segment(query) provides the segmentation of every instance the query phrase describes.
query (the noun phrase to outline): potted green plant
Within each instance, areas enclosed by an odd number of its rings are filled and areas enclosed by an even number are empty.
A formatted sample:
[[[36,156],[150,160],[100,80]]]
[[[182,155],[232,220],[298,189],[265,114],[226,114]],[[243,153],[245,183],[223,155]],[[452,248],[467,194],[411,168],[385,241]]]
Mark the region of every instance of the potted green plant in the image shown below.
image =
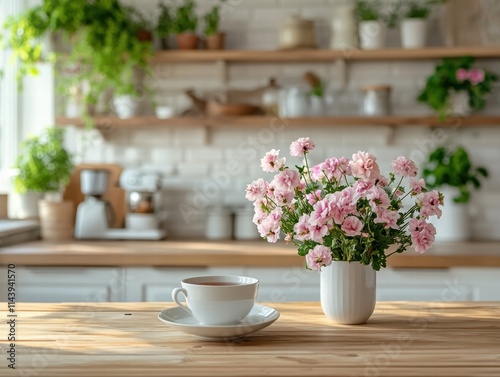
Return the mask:
[[[179,49],[188,50],[197,49],[199,44],[199,38],[196,32],[198,24],[198,19],[196,13],[196,3],[192,0],[185,0],[183,4],[176,9],[174,20],[174,32],[176,35],[176,41]]]
[[[69,180],[74,167],[72,156],[63,146],[63,129],[49,128],[40,136],[33,136],[22,143],[22,153],[18,156],[15,166],[19,172],[14,179],[14,186],[16,191],[21,194],[28,192],[34,192],[45,195],[45,199],[38,202],[42,239],[66,239],[71,238],[73,234],[74,212],[73,203],[69,201],[62,201],[62,191]]]
[[[211,8],[209,12],[204,15],[205,27],[204,31],[206,48],[210,50],[219,50],[224,48],[225,34],[219,30],[220,22],[220,15],[221,5],[225,0],[221,0],[220,3],[216,4]]]
[[[160,10],[157,23],[155,30],[155,35],[159,38],[160,42],[161,48],[165,50],[168,49],[168,38],[171,34],[173,30],[173,19],[171,14],[170,7],[164,3],[159,3],[159,10]]]
[[[481,186],[481,178],[488,177],[488,172],[486,168],[482,167],[474,167],[465,148],[460,146],[453,149],[441,146],[430,153],[423,170],[423,177],[428,187],[438,189],[444,194],[444,200],[445,204],[441,219],[434,224],[438,230],[439,240],[446,241],[452,241],[467,240],[470,236],[470,225],[468,209],[468,205],[471,195],[471,189],[479,189]]]
[[[399,2],[393,3],[385,11],[381,0],[357,0],[355,9],[359,23],[358,27],[358,31],[361,49],[379,49],[385,47],[387,36],[387,27],[391,28],[395,26],[398,16],[398,11],[401,4]]]
[[[426,46],[427,34],[427,20],[433,9],[438,4],[444,2],[444,0],[411,0],[403,2],[403,18],[401,22],[401,40],[403,48],[420,48]]]
[[[428,77],[425,88],[420,93],[418,97],[418,101],[425,103],[438,112],[442,119],[449,115],[462,116],[468,115],[474,110],[481,110],[485,105],[487,99],[493,88],[494,83],[498,81],[498,76],[491,72],[481,69],[477,69],[473,68],[474,58],[470,57],[464,57],[460,58],[452,58],[444,59],[441,63],[436,66],[435,71],[432,75]]]
[[[87,87],[84,97],[86,115],[91,107],[97,103],[105,92],[111,89],[118,95],[127,95],[138,96],[140,91],[133,79],[134,72],[138,69],[150,74],[149,59],[152,55],[152,45],[145,33],[144,22],[132,8],[124,6],[118,0],[96,1],[60,1],[45,0],[40,4],[15,17],[10,18],[4,26],[7,32],[3,41],[4,47],[10,47],[21,64],[18,73],[19,79],[28,74],[37,74],[37,62],[55,56],[62,59],[57,59],[57,68],[61,71],[68,67],[72,74],[59,75],[59,88],[65,96],[77,85]],[[59,35],[70,47],[69,52],[63,57],[56,53],[49,54],[42,41],[55,34]],[[91,124],[89,116],[84,117]]]

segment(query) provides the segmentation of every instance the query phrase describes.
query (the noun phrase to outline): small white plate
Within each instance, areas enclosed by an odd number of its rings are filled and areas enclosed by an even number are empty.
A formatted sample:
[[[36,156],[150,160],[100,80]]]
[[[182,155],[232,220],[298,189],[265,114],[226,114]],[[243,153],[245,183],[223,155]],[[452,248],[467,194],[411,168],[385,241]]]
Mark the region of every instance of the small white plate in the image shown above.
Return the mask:
[[[277,310],[263,305],[255,304],[250,313],[242,321],[237,324],[231,325],[223,325],[215,326],[205,325],[201,323],[195,318],[180,307],[169,308],[164,310],[158,314],[159,320],[184,332],[201,338],[222,340],[242,337],[264,328],[270,325],[279,318],[280,314]]]

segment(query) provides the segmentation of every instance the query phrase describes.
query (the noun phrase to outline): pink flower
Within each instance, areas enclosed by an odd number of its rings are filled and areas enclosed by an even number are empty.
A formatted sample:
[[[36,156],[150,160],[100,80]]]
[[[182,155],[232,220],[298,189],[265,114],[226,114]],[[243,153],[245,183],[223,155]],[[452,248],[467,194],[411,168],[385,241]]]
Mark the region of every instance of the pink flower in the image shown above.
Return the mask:
[[[276,189],[275,189],[272,196],[268,195],[275,201],[278,206],[287,206],[289,207],[292,203],[294,196],[294,192],[292,191],[283,191]]]
[[[269,186],[270,185],[261,178],[258,179],[247,186],[246,190],[246,194],[245,196],[248,200],[253,201],[263,198],[266,194],[268,190]]]
[[[459,68],[456,73],[456,77],[457,81],[462,82],[468,79],[469,79],[469,71],[463,68]]]
[[[283,168],[285,164],[285,158],[283,158],[279,159],[279,150],[272,149],[271,151],[267,152],[265,156],[261,159],[261,166],[264,172],[276,172]]]
[[[273,210],[267,217],[265,217],[257,227],[259,232],[262,237],[267,239],[268,242],[273,243],[277,242],[280,235],[281,225],[282,209],[278,207]]]
[[[321,245],[317,245],[311,250],[310,250],[306,256],[306,261],[308,269],[320,271],[323,266],[329,266],[332,262],[332,258],[331,251],[325,246]]]
[[[398,189],[393,192],[394,197],[398,198],[402,196],[404,193],[404,192]]]
[[[473,85],[477,85],[483,82],[485,78],[485,74],[484,70],[478,69],[473,69],[468,72],[469,77],[468,77],[470,81]]]
[[[423,178],[419,179],[414,178],[410,178],[409,183],[410,187],[412,191],[412,195],[417,195],[421,193],[426,187],[425,181]]]
[[[379,208],[377,212],[377,216],[374,220],[374,223],[379,223],[384,224],[385,229],[386,228],[391,228],[397,230],[400,228],[397,224],[397,220],[398,220],[400,216],[398,212],[396,211],[391,211],[383,208]]]
[[[358,153],[352,155],[352,160],[349,166],[354,177],[369,181],[375,181],[380,175],[380,170],[378,165],[376,161],[376,157],[366,152],[359,151]]]
[[[310,172],[311,178],[313,182],[320,181],[323,177],[324,179],[324,174],[322,170],[322,164],[323,163],[315,165],[310,169]]]
[[[302,241],[308,240],[310,239],[309,230],[309,219],[310,219],[309,215],[305,214],[303,214],[299,219],[299,220],[294,226],[295,239]]]
[[[443,204],[443,199],[439,192],[433,190],[433,191],[422,193],[418,196],[416,202],[420,208],[420,215],[426,218],[435,215],[440,218],[442,214],[442,210],[438,207]]]
[[[313,225],[325,225],[328,221],[332,219],[332,213],[333,211],[331,203],[326,197],[313,205],[313,211],[311,214],[310,223]]]
[[[418,169],[417,168],[416,164],[411,160],[410,160],[403,156],[399,156],[394,160],[393,161],[391,165],[394,173],[401,176],[406,177],[416,177]]]
[[[409,223],[409,228],[412,242],[412,246],[414,247],[416,252],[423,253],[431,247],[435,239],[436,230],[434,226],[422,219],[412,218]]]
[[[357,217],[353,216],[348,216],[344,221],[341,227],[341,229],[345,232],[347,236],[356,236],[361,235],[361,232],[363,228],[363,224]]]
[[[380,175],[377,180],[376,183],[378,187],[386,187],[390,184],[389,183],[388,179],[384,176]]]
[[[318,243],[322,243],[323,241],[323,237],[327,235],[329,230],[327,225],[325,224],[318,224],[314,225],[310,225],[308,230],[309,230],[309,239]]]
[[[379,208],[383,208],[385,209],[389,207],[390,203],[390,199],[388,195],[385,191],[384,189],[375,186],[370,190],[366,196],[370,203],[371,209],[372,207],[373,212],[377,213]]]
[[[321,190],[317,190],[315,191],[310,193],[305,196],[309,204],[313,205],[322,199],[321,192]]]
[[[290,148],[290,154],[293,156],[302,156],[302,155],[307,153],[315,148],[315,144],[311,141],[309,137],[305,137],[307,138],[300,138],[297,140],[291,143]]]
[[[357,196],[358,197],[362,197],[366,195],[373,187],[373,183],[368,181],[361,180],[357,180],[354,184],[353,187]]]
[[[276,189],[282,192],[289,191],[293,192],[294,188],[298,187],[300,183],[300,174],[294,170],[286,169],[276,175],[271,183]]]

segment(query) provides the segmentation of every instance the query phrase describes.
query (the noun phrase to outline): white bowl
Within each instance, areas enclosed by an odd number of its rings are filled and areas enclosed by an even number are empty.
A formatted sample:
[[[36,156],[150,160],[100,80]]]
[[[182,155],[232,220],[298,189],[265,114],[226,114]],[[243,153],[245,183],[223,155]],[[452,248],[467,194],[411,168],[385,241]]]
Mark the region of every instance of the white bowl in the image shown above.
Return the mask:
[[[170,118],[174,116],[174,111],[173,107],[169,106],[157,106],[155,110],[157,118],[163,119]]]

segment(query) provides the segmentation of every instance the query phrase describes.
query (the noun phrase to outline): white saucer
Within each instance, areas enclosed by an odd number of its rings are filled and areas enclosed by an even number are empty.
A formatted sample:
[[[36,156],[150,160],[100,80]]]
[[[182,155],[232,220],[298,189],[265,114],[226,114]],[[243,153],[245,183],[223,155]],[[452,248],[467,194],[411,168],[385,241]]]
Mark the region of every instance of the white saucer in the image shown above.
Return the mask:
[[[280,314],[277,310],[263,305],[255,304],[250,313],[242,321],[237,324],[231,325],[225,325],[215,326],[205,325],[200,322],[190,314],[181,308],[177,307],[166,309],[159,313],[158,317],[161,321],[186,333],[194,335],[201,338],[222,340],[242,337],[264,328],[270,325],[279,318]]]

